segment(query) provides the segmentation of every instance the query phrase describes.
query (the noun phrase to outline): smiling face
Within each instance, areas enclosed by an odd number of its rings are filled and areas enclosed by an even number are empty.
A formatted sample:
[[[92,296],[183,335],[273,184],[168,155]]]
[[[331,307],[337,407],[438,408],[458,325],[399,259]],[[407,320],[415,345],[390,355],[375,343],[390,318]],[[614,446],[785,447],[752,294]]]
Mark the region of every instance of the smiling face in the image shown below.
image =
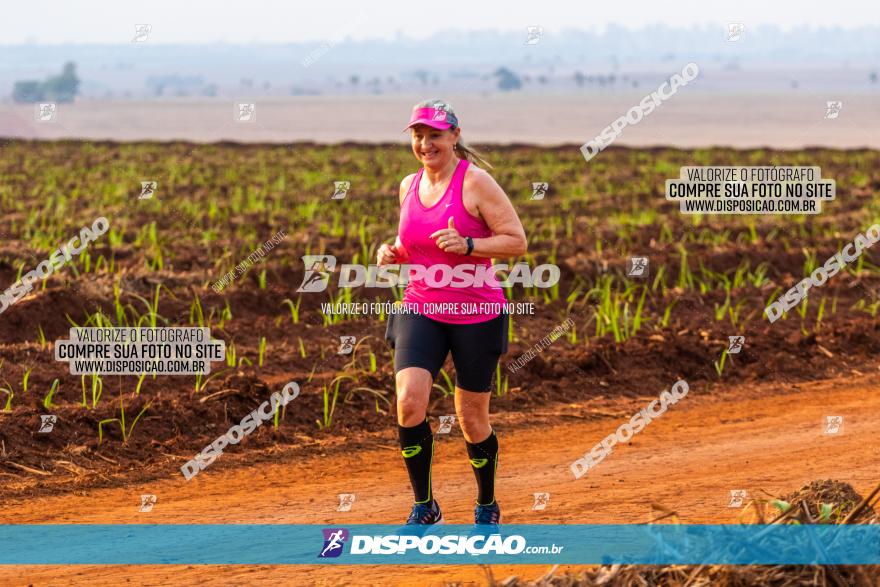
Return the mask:
[[[412,149],[416,158],[426,167],[441,169],[448,165],[454,156],[453,150],[461,132],[460,128],[441,130],[422,124],[418,124],[411,128]]]

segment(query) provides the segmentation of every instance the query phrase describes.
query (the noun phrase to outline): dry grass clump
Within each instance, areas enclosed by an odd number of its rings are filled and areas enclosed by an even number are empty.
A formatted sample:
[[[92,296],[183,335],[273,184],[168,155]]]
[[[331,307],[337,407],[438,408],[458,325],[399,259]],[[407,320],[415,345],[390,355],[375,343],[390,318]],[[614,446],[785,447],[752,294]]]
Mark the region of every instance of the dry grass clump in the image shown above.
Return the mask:
[[[493,587],[735,587],[765,586],[770,587],[872,587],[880,584],[880,565],[620,565],[600,566],[585,572],[555,575],[558,565],[553,567],[542,577],[534,581],[522,581],[516,575],[496,582],[487,566],[488,584]],[[880,484],[866,498],[862,498],[849,484],[831,480],[812,482],[799,490],[778,499],[752,499],[744,508],[740,519],[749,518],[752,523],[774,524],[783,523],[822,524],[877,524],[878,518],[873,506],[880,490]],[[677,519],[677,515],[661,506],[654,506],[665,514],[656,519],[670,518]]]

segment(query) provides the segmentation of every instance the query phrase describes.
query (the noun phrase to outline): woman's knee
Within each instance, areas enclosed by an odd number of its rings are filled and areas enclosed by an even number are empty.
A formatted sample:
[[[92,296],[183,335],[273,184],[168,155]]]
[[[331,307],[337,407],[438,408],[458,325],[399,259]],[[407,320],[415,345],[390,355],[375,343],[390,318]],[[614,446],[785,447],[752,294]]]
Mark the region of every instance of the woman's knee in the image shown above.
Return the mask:
[[[407,373],[403,371],[398,373],[396,380],[397,410],[399,426],[409,427],[417,425],[424,421],[426,415],[431,386],[431,380],[429,375],[426,377],[416,373]]]
[[[483,440],[490,434],[491,430],[488,411],[469,409],[465,407],[459,407],[457,413],[459,424],[465,438],[469,442],[479,442]]]

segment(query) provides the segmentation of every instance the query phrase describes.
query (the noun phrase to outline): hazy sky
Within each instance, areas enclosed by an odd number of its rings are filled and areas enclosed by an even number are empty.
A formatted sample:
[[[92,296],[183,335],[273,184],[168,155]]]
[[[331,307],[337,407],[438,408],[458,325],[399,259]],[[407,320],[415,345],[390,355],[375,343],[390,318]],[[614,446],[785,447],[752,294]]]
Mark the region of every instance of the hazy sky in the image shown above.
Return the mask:
[[[707,24],[726,28],[728,22],[743,22],[747,28],[771,23],[785,29],[801,26],[838,26],[846,28],[880,24],[880,3],[873,0],[741,0],[722,2],[710,0],[553,1],[443,0],[439,2],[391,0],[376,3],[351,0],[287,0],[247,0],[239,3],[202,0],[149,0],[134,2],[115,0],[43,0],[38,2],[18,0],[4,3],[0,25],[0,44],[39,43],[129,43],[134,36],[135,24],[152,24],[149,42],[159,43],[252,42],[286,42],[315,41],[347,35],[356,38],[393,38],[398,32],[421,39],[441,30],[455,29],[464,31],[494,29],[524,32],[527,25],[543,26],[545,36],[562,28],[601,29],[611,22],[636,29],[653,24],[685,26]]]

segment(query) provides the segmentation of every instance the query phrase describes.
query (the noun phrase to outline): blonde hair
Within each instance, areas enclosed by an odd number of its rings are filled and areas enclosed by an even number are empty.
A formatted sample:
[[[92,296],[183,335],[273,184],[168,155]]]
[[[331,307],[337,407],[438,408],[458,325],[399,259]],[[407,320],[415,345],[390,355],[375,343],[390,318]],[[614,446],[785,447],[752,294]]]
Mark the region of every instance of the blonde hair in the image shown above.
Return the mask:
[[[459,156],[461,158],[473,163],[473,162],[478,163],[481,167],[485,167],[490,169],[494,169],[492,165],[485,159],[481,153],[465,144],[460,137],[458,141],[454,146],[454,150]]]

